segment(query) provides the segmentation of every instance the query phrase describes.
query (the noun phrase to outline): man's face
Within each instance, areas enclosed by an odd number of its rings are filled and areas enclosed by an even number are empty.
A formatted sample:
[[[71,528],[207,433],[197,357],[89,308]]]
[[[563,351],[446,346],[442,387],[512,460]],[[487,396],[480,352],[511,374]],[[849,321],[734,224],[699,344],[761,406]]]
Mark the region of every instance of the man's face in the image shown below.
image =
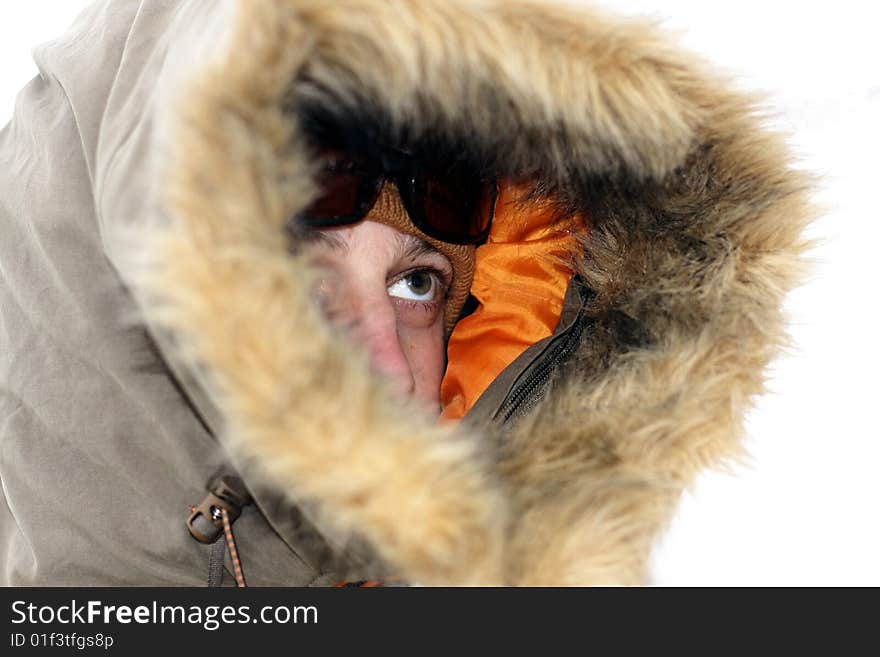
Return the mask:
[[[445,365],[444,314],[446,295],[453,273],[451,265],[446,257],[418,238],[377,222],[365,220],[351,226],[315,231],[309,245],[309,253],[326,274],[317,289],[317,296],[327,316],[334,322],[348,329],[354,339],[363,342],[369,350],[373,367],[388,378],[400,394],[414,397],[439,412],[439,388]]]

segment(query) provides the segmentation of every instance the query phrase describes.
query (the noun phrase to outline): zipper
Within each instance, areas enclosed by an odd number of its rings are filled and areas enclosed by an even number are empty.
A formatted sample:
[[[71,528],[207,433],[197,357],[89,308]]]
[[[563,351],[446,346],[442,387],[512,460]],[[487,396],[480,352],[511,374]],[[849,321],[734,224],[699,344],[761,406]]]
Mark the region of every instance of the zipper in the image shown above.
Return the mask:
[[[517,415],[527,413],[539,399],[554,370],[573,353],[581,339],[586,326],[594,321],[585,315],[588,306],[595,296],[595,292],[585,285],[578,274],[574,274],[566,291],[561,315],[555,333],[532,345],[501,373],[494,380],[465,416],[464,420],[476,427],[483,427],[493,424],[502,425]]]
[[[512,418],[525,416],[541,399],[545,393],[553,372],[573,354],[580,342],[584,331],[590,319],[581,312],[567,332],[560,336],[558,340],[549,346],[547,351],[521,376],[521,380],[515,385],[496,413],[495,418],[506,425]]]
[[[595,292],[584,284],[576,273],[570,284],[574,289],[568,292],[576,294],[579,298],[574,319],[563,332],[555,336],[539,356],[522,372],[493,416],[493,420],[503,425],[515,418],[525,416],[544,396],[553,373],[572,356],[580,343],[587,325],[594,321],[586,315],[586,309],[595,296]]]

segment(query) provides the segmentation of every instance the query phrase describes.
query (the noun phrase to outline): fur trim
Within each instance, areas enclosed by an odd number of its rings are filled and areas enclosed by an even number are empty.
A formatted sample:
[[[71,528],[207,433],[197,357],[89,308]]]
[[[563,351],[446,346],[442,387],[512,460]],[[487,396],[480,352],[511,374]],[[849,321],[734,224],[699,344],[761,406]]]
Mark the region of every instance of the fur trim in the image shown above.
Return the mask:
[[[593,11],[535,2],[238,0],[225,54],[194,72],[166,118],[172,131],[166,201],[170,224],[147,245],[148,265],[138,276],[149,320],[178,334],[184,359],[200,371],[226,422],[222,438],[249,477],[259,477],[312,510],[319,526],[339,543],[354,535],[364,538],[396,574],[424,584],[596,584],[644,582],[651,546],[674,510],[679,495],[702,468],[739,455],[743,415],[763,388],[763,370],[785,342],[781,301],[802,275],[803,228],[813,213],[806,196],[811,180],[791,168],[783,137],[763,129],[755,99],[732,91],[729,83],[671,44],[649,24],[614,20]],[[284,221],[309,202],[311,165],[301,137],[308,116],[326,116],[421,147],[459,149],[500,175],[521,179],[538,175],[565,212],[582,211],[593,221],[576,268],[597,295],[589,309],[596,327],[585,335],[575,361],[558,373],[545,400],[499,444],[484,432],[437,424],[409,406],[392,401],[368,369],[366,354],[327,327],[306,294],[312,273],[299,256],[290,256]]]

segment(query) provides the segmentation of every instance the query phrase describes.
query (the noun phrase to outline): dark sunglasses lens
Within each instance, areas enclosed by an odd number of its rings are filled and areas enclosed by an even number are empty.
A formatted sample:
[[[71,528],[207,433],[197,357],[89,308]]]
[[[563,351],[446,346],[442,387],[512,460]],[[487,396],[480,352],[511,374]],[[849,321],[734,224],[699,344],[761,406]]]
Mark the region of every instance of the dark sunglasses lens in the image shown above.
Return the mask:
[[[486,236],[492,216],[494,201],[494,185],[482,181],[470,171],[450,169],[440,174],[435,173],[427,177],[421,184],[422,198],[426,228],[438,238],[459,243],[472,243]]]
[[[367,207],[375,200],[376,176],[372,174],[356,158],[334,151],[322,153],[323,165],[316,177],[316,182],[319,188],[318,196],[308,208],[303,212],[302,217],[306,223],[317,227],[336,224],[347,221],[354,221],[360,218]]]

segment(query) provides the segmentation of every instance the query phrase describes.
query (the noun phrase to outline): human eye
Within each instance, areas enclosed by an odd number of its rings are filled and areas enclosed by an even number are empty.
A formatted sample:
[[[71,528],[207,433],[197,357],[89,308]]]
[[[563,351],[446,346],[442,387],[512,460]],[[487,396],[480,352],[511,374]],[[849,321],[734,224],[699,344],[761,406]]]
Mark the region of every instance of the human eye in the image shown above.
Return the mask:
[[[439,274],[429,269],[418,269],[405,274],[387,288],[389,296],[411,301],[416,301],[426,303],[434,302],[441,293],[442,287]]]

